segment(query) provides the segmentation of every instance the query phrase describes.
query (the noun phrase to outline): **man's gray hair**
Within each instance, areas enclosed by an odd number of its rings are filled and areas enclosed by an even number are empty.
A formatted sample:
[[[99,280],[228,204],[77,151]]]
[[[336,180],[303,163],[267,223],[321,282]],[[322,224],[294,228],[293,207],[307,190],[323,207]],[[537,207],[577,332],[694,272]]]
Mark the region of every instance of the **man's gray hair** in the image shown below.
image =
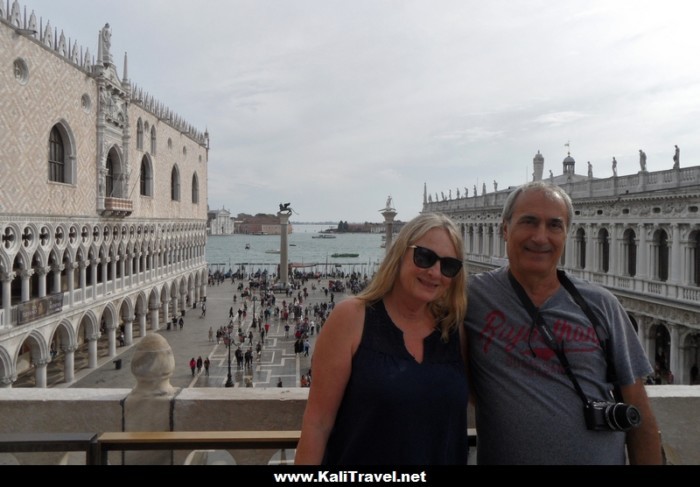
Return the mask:
[[[502,216],[502,223],[509,223],[513,215],[515,204],[517,199],[522,193],[534,191],[540,191],[552,199],[560,198],[565,203],[567,210],[567,217],[566,226],[568,234],[571,227],[573,218],[573,203],[569,196],[561,187],[541,180],[526,183],[520,186],[510,193],[504,205]]]

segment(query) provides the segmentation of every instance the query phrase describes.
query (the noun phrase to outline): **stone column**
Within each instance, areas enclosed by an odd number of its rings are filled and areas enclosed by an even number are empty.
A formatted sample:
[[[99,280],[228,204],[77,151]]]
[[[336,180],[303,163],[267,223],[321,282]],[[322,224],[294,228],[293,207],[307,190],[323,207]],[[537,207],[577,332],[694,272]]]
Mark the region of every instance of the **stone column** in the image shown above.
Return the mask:
[[[30,277],[34,274],[34,270],[30,269],[26,269],[21,271],[21,301],[22,303],[26,302],[30,300]]]
[[[118,287],[117,284],[118,279],[117,278],[117,267],[119,258],[117,254],[110,262],[111,266],[112,283],[111,288],[112,292],[116,293]]]
[[[69,297],[68,301],[70,306],[73,306],[75,301],[74,296],[75,287],[74,283],[75,279],[75,269],[79,268],[79,263],[75,262],[67,264],[67,271],[66,275],[67,279],[67,285]]]
[[[565,261],[565,267],[570,268],[575,268],[576,259],[576,255],[575,234],[570,232],[566,235],[564,259]]]
[[[636,278],[640,280],[646,280],[649,276],[649,267],[648,252],[646,236],[646,229],[644,223],[640,223],[638,226],[639,239],[638,240],[637,267],[637,273]]]
[[[86,337],[88,348],[88,367],[86,368],[92,369],[97,367],[98,349],[98,342],[99,334],[94,334]]]
[[[133,343],[133,323],[136,318],[135,316],[129,316],[124,318],[123,317],[124,339],[125,345],[129,345]]]
[[[105,295],[107,294],[108,278],[108,268],[110,261],[109,257],[105,256],[100,263],[102,268],[102,279],[103,277],[102,284],[103,284],[102,289],[102,294]]]
[[[96,300],[97,294],[97,266],[100,260],[96,259],[92,259],[90,262],[90,268],[92,280],[92,292],[91,297]]]
[[[167,329],[167,325],[170,320],[169,313],[169,307],[170,299],[167,295],[163,301],[162,300],[163,313],[163,317],[164,323]]]
[[[649,352],[650,346],[649,341],[648,326],[645,321],[644,322],[640,316],[635,315],[632,317],[636,320],[638,329],[638,337],[644,351],[647,357],[650,357]]]
[[[136,278],[136,282],[137,284],[141,282],[142,282],[142,277],[140,273],[140,259],[141,253],[139,252],[135,252],[134,259],[134,274]]]
[[[281,211],[276,214],[280,220],[280,282],[286,286],[289,282],[288,269],[288,225],[291,212],[289,211]]]
[[[385,220],[386,231],[385,244],[385,256],[389,250],[391,246],[393,237],[393,225],[394,219],[397,213],[393,208],[388,207],[381,211],[381,212]]]
[[[0,326],[5,327],[10,326],[11,318],[11,285],[12,281],[16,275],[14,272],[1,272],[0,277],[2,280],[2,288],[3,310],[3,319],[1,323],[0,321]]]
[[[610,228],[609,256],[608,274],[614,277],[622,275],[622,268],[618,261],[622,259],[618,259],[619,247],[617,236],[617,225],[613,224]]]
[[[120,280],[120,288],[124,290],[125,284],[125,260],[124,256],[119,256],[118,261]]]
[[[61,265],[56,265],[52,267],[53,275],[53,289],[55,293],[62,293],[62,287],[61,274],[65,267],[62,263]]]
[[[671,284],[678,284],[682,282],[681,271],[681,257],[680,234],[680,225],[676,223],[671,224],[672,230],[672,240],[670,252],[671,252],[670,267],[668,282]]]
[[[156,331],[160,328],[159,321],[159,307],[156,306],[149,309],[151,314],[152,331]],[[145,315],[143,315],[143,320],[141,330],[142,334],[146,336],[147,329],[146,331],[146,326]],[[164,313],[164,319],[167,324],[167,313]]]
[[[86,271],[87,267],[87,261],[84,260],[79,262],[79,286],[81,290],[82,298],[82,302],[86,301],[87,297]]]
[[[66,383],[70,383],[74,381],[75,377],[74,363],[75,353],[77,346],[66,346],[62,348],[64,356],[64,376]]]
[[[38,267],[35,272],[38,276],[38,298],[46,297],[46,281],[49,268]]]
[[[173,313],[174,316],[177,316],[179,308],[179,301],[177,297],[177,292],[175,297],[171,299],[172,303]]]
[[[485,229],[485,243],[484,247],[485,251],[484,254],[488,257],[492,256],[493,246],[493,228],[490,223]]]
[[[182,290],[180,294],[180,303],[181,303],[180,307],[183,312],[186,311],[187,301],[186,296],[187,298],[187,294],[186,290]]]
[[[680,363],[681,363],[679,355],[681,350],[679,334],[680,332],[680,327],[676,324],[669,323],[671,343],[670,342],[669,361],[669,367],[674,377],[674,383],[680,383],[681,377]]]
[[[34,361],[35,369],[35,374],[36,388],[47,388],[47,366],[49,362],[46,358],[43,358],[38,360]]]
[[[115,323],[111,323],[107,326],[108,346],[108,357],[112,357],[116,356],[116,342],[117,344],[116,335],[116,330],[117,328]]]

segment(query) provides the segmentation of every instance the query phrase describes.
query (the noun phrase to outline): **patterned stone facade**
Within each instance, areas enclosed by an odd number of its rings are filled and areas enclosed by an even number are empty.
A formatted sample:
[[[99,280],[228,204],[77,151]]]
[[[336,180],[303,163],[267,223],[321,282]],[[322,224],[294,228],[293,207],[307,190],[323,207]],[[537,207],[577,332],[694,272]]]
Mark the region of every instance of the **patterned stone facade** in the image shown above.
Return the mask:
[[[110,25],[100,29],[96,59],[88,51],[66,42],[65,36],[32,13],[27,15],[16,2],[0,4],[0,213],[0,384],[9,388],[21,372],[34,368],[37,387],[45,386],[46,365],[53,360],[63,361],[66,383],[73,381],[75,352],[84,348],[88,357],[87,368],[95,367],[100,354],[116,355],[116,347],[169,323],[171,317],[194,305],[206,295],[207,273],[206,257],[208,133],[201,133],[142,90],[134,88],[128,78],[126,55],[121,77],[112,61]]]
[[[638,334],[662,381],[683,384],[699,383],[697,373],[700,344],[700,166],[682,168],[677,163],[669,170],[650,172],[643,170],[633,175],[619,176],[613,161],[613,177],[602,179],[593,178],[591,170],[587,176],[575,175],[575,160],[569,155],[564,159],[563,174],[555,176],[549,171],[549,181],[564,188],[573,200],[575,213],[560,266],[574,275],[605,286],[617,296],[637,326]],[[494,182],[494,191],[468,194],[467,187],[457,198],[432,196],[424,188],[423,211],[438,211],[450,215],[463,229],[470,273],[488,270],[507,263],[505,244],[500,233],[502,207],[513,188],[498,190]],[[542,180],[544,158],[538,153],[535,157],[533,179]]]

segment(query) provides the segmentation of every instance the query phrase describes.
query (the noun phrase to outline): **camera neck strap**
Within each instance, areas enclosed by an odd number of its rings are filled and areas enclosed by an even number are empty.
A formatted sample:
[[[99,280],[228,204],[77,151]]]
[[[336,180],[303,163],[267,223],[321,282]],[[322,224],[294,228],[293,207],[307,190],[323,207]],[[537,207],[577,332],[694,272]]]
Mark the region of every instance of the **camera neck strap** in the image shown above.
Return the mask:
[[[605,356],[607,368],[606,372],[608,381],[613,385],[613,393],[615,398],[621,402],[622,396],[617,379],[611,349],[609,342],[609,335],[606,329],[600,322],[578,290],[563,270],[557,270],[558,278],[560,282],[587,316],[593,327]]]
[[[521,302],[533,321],[533,325],[537,326],[541,336],[548,346],[554,351],[582,401],[584,405],[591,403],[580,385],[561,346],[557,342],[547,324],[539,311],[527,294],[521,284],[517,281],[509,270],[508,275],[510,283]]]

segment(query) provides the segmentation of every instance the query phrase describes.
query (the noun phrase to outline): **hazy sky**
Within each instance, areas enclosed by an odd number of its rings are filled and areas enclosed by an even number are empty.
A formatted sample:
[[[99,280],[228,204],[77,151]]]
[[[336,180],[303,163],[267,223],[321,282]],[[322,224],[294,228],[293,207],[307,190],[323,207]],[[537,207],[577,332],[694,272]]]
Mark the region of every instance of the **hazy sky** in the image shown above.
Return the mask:
[[[568,149],[576,160],[576,173],[585,174],[590,160],[595,177],[610,177],[612,156],[617,158],[619,176],[639,171],[639,149],[646,151],[648,171],[672,168],[674,144],[680,145],[682,166],[698,165],[700,113],[700,32],[698,28],[700,1],[429,0],[421,1],[348,0],[22,0],[20,4],[96,55],[99,30],[108,22],[112,29],[112,54],[120,76],[126,51],[129,79],[202,131],[210,132],[208,199],[210,210],[224,207],[234,213],[276,213],[281,202],[290,202],[295,212],[291,221],[383,222],[380,212],[390,194],[399,220],[409,220],[422,210],[424,183],[430,194],[469,191],[485,182],[489,191],[523,183],[532,176],[532,159],[539,150],[545,158],[545,174],[560,174]]]

